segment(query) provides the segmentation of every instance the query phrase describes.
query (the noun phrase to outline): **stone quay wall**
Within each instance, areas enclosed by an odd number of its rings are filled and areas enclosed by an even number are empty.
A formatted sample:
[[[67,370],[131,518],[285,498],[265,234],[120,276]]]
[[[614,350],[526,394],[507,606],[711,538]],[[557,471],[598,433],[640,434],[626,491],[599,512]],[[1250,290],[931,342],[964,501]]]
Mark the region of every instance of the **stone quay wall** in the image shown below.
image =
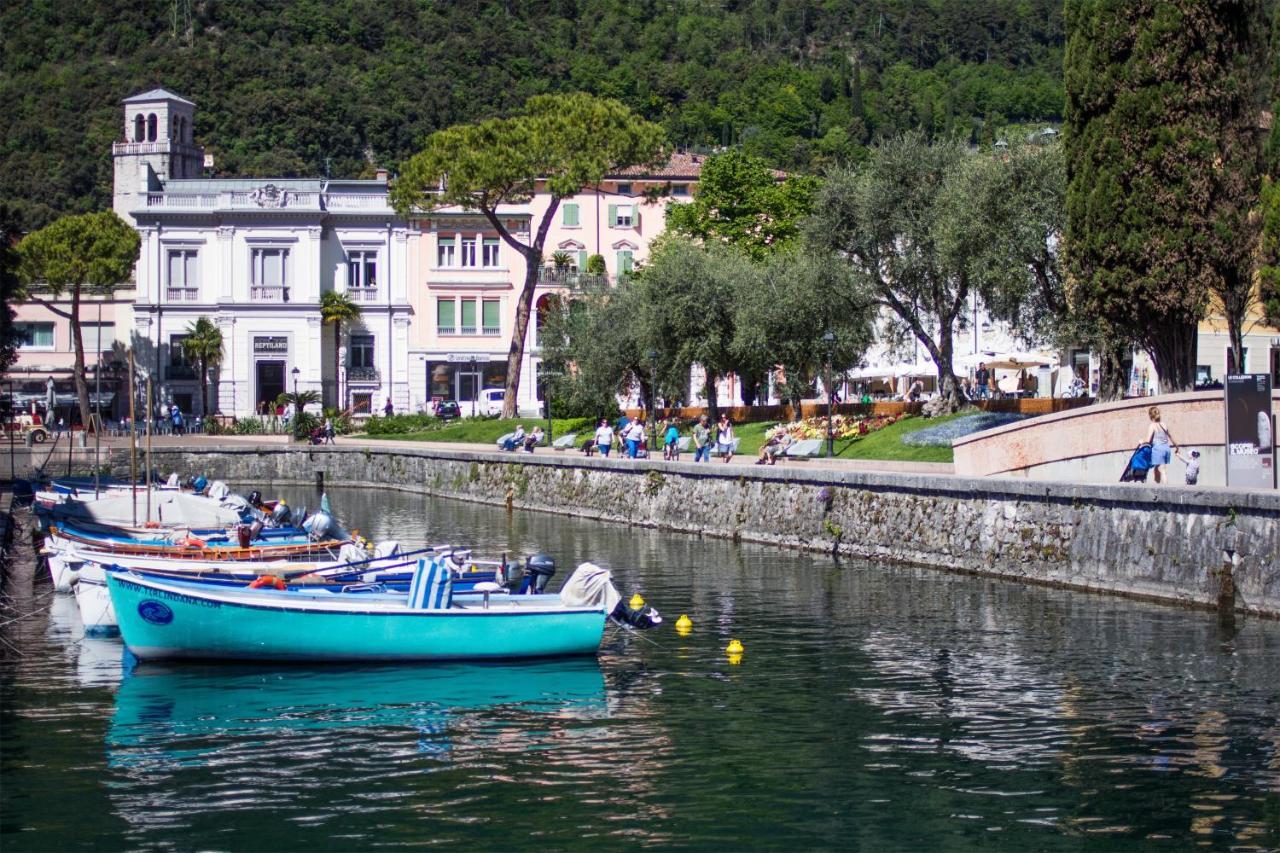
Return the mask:
[[[526,455],[371,445],[365,446],[297,447],[273,445],[154,451],[158,470],[196,473],[240,484],[327,484],[387,488],[818,551],[1144,598],[1199,607],[1222,607],[1224,562],[1229,563],[1235,610],[1280,617],[1280,493],[1134,485],[1090,485],[831,470],[794,462],[768,468],[590,458],[550,452]],[[127,467],[127,455],[112,461]]]

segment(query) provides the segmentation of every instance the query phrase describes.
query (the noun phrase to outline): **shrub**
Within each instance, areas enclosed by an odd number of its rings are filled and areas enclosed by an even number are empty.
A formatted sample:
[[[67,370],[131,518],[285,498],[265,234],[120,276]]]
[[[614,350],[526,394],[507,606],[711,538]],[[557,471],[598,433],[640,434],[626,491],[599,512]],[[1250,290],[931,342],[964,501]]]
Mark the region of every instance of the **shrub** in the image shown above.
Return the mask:
[[[235,422],[233,429],[234,433],[238,435],[252,435],[261,434],[265,431],[263,423],[260,419],[253,417],[249,417]]]
[[[366,422],[365,427],[366,432],[371,435],[389,435],[406,434],[426,431],[440,428],[444,422],[434,416],[427,414],[405,414],[388,417],[380,416],[373,416]]]
[[[312,431],[322,425],[322,419],[313,413],[305,411],[302,411],[295,415],[290,424],[291,431],[294,438],[300,440],[305,440],[309,438]]]

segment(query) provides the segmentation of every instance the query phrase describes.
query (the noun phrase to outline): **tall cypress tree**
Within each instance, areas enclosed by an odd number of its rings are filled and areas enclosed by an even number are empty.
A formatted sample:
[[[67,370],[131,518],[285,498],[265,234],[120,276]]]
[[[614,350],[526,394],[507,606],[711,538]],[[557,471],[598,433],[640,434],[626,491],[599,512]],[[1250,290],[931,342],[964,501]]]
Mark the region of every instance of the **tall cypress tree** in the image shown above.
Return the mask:
[[[1065,67],[1068,180],[1066,246],[1073,304],[1080,313],[1096,317],[1116,338],[1132,340],[1151,353],[1164,390],[1189,390],[1194,384],[1197,329],[1212,293],[1221,291],[1228,276],[1236,275],[1252,241],[1247,233],[1247,212],[1256,192],[1255,170],[1259,151],[1257,73],[1265,31],[1260,0],[1068,0],[1064,10],[1068,33]]]

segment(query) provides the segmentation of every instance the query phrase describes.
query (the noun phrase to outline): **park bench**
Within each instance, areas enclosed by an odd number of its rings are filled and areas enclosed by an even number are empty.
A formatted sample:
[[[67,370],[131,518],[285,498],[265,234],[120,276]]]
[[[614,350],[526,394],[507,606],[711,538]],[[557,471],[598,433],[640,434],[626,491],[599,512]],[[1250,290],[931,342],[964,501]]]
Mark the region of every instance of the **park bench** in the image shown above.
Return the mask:
[[[778,458],[799,461],[805,461],[820,456],[823,450],[823,439],[803,439],[792,444],[784,453],[780,454]]]
[[[572,433],[563,436],[555,440],[552,444],[553,451],[566,451],[574,448],[579,435]]]

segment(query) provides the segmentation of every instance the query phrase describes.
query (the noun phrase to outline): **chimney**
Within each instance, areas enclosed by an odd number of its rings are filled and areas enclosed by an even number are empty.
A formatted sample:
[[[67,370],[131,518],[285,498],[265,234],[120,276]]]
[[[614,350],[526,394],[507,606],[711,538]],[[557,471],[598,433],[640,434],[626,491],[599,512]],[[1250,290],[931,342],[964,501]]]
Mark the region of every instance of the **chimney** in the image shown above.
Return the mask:
[[[386,182],[389,178],[389,171],[384,168],[380,168],[376,170],[375,175],[376,180]]]

